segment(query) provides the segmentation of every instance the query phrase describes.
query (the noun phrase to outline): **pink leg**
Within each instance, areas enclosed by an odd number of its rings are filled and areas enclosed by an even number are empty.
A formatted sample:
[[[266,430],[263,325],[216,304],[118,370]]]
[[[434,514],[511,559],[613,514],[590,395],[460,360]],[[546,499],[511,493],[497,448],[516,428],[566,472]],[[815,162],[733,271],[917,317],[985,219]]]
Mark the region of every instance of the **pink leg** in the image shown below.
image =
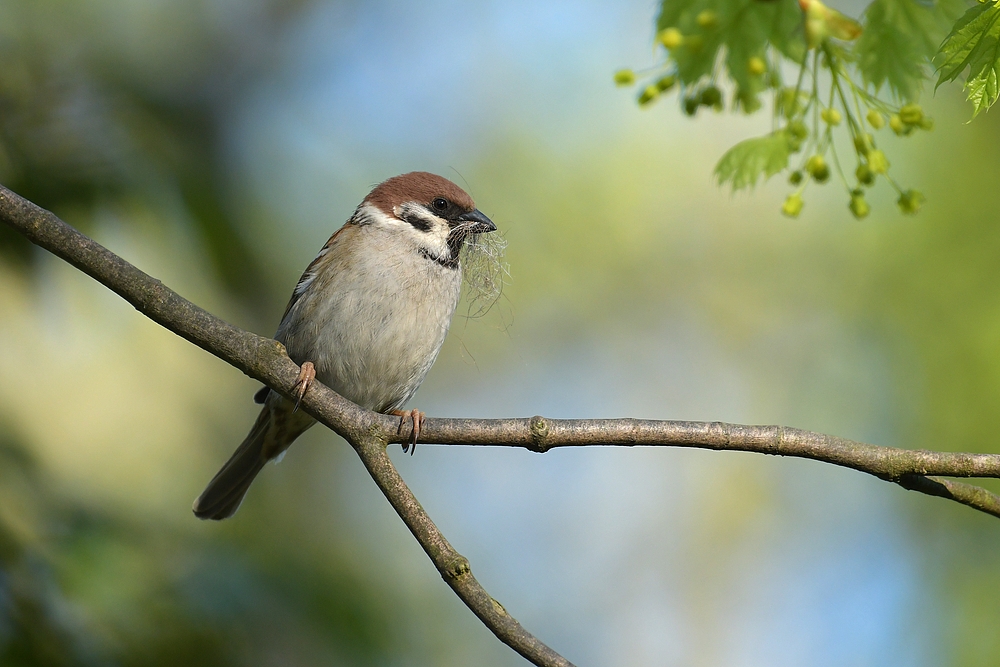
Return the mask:
[[[408,442],[405,442],[401,444],[404,453],[408,452],[412,455],[415,451],[415,446],[421,430],[422,424],[425,418],[425,414],[417,409],[412,409],[411,411],[393,410],[388,413],[392,415],[400,417],[400,422],[397,430],[397,434],[401,433],[404,424],[407,417],[410,417],[412,424],[412,429],[411,436]]]
[[[298,409],[302,399],[316,376],[315,368],[312,362],[306,361],[301,365],[299,375],[293,388],[296,398],[295,410]]]

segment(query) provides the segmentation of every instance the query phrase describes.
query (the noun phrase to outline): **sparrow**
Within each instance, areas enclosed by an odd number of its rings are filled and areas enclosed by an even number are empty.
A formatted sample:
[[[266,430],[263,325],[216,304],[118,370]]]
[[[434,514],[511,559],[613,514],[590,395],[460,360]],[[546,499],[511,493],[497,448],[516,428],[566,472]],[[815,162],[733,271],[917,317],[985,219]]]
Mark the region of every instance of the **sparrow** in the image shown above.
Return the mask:
[[[400,430],[408,415],[414,425],[408,445],[415,446],[423,416],[417,409],[405,414],[399,409],[412,397],[439,354],[459,299],[462,280],[461,250],[470,236],[496,231],[494,223],[478,209],[470,195],[449,180],[427,172],[412,172],[388,179],[374,188],[364,199],[347,222],[333,234],[299,279],[274,337],[301,368],[295,392],[299,401],[314,378],[364,408],[400,417]],[[297,409],[299,404],[264,386],[253,398],[263,407],[248,435],[192,506],[197,518],[220,520],[234,515],[254,479],[268,461],[280,458],[296,438],[316,422],[312,417]]]

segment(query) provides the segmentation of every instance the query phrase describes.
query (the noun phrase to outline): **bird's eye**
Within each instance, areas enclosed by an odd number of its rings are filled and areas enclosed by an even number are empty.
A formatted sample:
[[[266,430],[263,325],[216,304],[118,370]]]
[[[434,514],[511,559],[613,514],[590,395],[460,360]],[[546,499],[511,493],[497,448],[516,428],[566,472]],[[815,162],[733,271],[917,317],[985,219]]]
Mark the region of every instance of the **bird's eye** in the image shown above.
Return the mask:
[[[433,208],[438,211],[441,212],[445,211],[448,207],[449,203],[446,199],[440,197],[433,199],[432,204]]]

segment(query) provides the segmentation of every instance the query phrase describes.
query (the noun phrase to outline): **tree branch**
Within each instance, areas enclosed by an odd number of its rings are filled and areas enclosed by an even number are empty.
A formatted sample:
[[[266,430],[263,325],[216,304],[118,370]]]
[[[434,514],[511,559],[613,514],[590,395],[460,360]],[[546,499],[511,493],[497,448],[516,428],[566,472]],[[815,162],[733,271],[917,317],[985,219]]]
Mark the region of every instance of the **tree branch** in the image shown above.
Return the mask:
[[[281,343],[236,328],[188,301],[121,258],[61,221],[58,217],[0,186],[0,218],[35,243],[75,266],[114,291],[149,318],[290,398],[300,369],[288,358]],[[450,587],[497,638],[539,667],[574,667],[571,663],[525,630],[474,578],[468,561],[452,547],[430,519],[392,464],[385,450],[391,436],[396,436],[398,419],[363,409],[315,381],[302,401],[301,408],[350,442],[372,477]]]
[[[812,459],[864,472],[907,489],[956,501],[1000,518],[1000,497],[974,485],[928,477],[928,475],[960,477],[1000,478],[1000,454],[951,453],[884,447],[784,426],[726,424],[722,422],[697,422],[629,419],[557,420],[536,416],[529,419],[476,420],[472,419],[426,419],[421,430],[421,441],[438,444],[519,447],[542,453],[558,447],[585,446],[663,446],[747,452]],[[389,442],[398,443],[407,439],[394,433],[389,436]]]
[[[1000,477],[1000,455],[938,452],[882,447],[782,426],[749,426],[720,423],[621,419],[591,420],[553,420],[536,416],[529,419],[426,419],[421,432],[422,443],[522,447],[539,453],[566,446],[667,446],[750,452],[814,459],[864,472],[911,490],[957,501],[1000,518],[1000,496],[969,484],[930,476]],[[280,343],[236,328],[184,299],[158,281],[40,208],[0,185],[0,219],[39,245],[101,282],[153,320],[286,396],[290,396],[299,371]],[[358,453],[369,473],[451,588],[499,639],[538,666],[568,666],[572,665],[521,627],[474,579],[468,562],[446,540],[412,494],[386,454],[386,444],[402,442],[408,434],[397,433],[398,419],[363,409],[316,382],[301,402],[303,409],[346,439]]]

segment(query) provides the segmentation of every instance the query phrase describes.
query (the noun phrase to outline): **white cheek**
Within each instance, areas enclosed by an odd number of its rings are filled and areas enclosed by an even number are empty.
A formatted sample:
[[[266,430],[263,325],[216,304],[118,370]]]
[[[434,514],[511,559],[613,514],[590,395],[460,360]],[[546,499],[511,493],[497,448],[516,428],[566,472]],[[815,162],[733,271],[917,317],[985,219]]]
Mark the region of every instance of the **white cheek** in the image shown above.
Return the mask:
[[[409,239],[416,245],[431,251],[435,256],[446,257],[451,254],[447,242],[451,229],[446,221],[434,215],[422,206],[408,203],[397,207],[394,212],[398,218],[392,220],[393,226],[397,226],[405,238]],[[417,215],[430,229],[420,229],[405,221],[406,216]]]

